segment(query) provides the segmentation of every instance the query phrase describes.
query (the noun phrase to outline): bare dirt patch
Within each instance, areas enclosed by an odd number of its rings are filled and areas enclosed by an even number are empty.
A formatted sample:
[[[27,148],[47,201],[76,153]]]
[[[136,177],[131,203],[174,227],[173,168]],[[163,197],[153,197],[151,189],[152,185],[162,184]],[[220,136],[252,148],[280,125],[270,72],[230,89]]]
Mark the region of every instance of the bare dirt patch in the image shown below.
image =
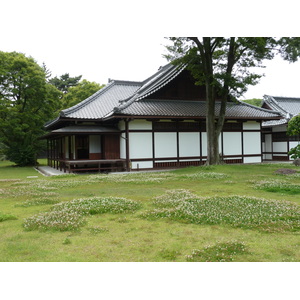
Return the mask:
[[[294,174],[298,172],[297,171],[292,169],[282,168],[283,169],[279,169],[275,171],[275,174],[286,175]]]

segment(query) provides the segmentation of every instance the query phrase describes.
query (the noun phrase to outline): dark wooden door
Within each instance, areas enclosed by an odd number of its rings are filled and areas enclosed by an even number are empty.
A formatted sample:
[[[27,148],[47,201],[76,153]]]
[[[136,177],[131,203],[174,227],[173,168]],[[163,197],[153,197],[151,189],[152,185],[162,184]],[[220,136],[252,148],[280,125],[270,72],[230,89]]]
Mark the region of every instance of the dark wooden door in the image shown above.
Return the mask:
[[[103,139],[103,153],[104,159],[119,159],[120,157],[120,137],[117,133],[116,135],[105,135]]]

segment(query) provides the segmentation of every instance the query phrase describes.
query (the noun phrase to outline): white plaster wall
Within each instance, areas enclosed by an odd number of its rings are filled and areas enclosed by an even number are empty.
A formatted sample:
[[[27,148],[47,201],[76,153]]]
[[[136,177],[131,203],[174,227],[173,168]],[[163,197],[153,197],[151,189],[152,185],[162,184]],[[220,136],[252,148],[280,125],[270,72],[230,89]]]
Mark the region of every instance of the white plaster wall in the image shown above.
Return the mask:
[[[273,142],[273,152],[287,152],[287,142]]]
[[[267,152],[272,152],[272,138],[271,134],[267,134],[266,136],[265,134],[265,144],[264,142],[265,146],[264,151]]]
[[[155,163],[159,163],[168,162],[177,162],[177,160],[156,160]]]
[[[152,144],[152,133],[147,133],[143,132],[145,133],[129,133],[129,145],[130,159],[143,158],[151,158],[153,157]]]
[[[151,122],[144,120],[134,120],[129,122],[129,130],[151,130],[152,128],[152,122]]]
[[[180,159],[179,161],[181,162],[192,161],[201,161],[198,159]]]
[[[223,135],[223,147],[224,155],[241,155],[242,153],[242,137],[240,132],[224,132]]]
[[[155,133],[155,157],[159,158],[170,157],[177,157],[177,140],[176,133],[170,132],[162,132],[160,133]]]
[[[258,163],[262,162],[261,157],[262,156],[254,156],[252,157],[244,157],[244,163]]]
[[[101,136],[99,135],[90,135],[89,138],[89,153],[101,153]]]
[[[244,122],[243,125],[243,129],[246,130],[260,130],[260,123],[253,121],[246,121],[248,122]]]
[[[245,132],[243,133],[244,143],[244,153],[245,155],[250,154],[260,154],[261,152],[261,139],[260,132]]]
[[[196,156],[200,156],[200,137],[199,133],[195,132],[180,132],[179,135],[179,156],[182,157]]]
[[[201,137],[202,141],[201,139],[202,156],[206,156],[207,154],[207,136],[206,132],[202,132],[201,135]]]
[[[140,161],[142,162],[136,161],[138,162],[132,162],[132,166],[131,164],[132,169],[144,169],[153,168],[153,162],[151,161]]]
[[[120,158],[122,159],[126,159],[126,144],[125,133],[122,133],[120,139]]]

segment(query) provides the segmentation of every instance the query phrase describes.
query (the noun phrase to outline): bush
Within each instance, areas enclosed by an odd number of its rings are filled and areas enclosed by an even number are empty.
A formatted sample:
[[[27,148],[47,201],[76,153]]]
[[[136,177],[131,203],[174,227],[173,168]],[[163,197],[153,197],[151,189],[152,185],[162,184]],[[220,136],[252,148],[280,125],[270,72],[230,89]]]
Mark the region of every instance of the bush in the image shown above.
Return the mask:
[[[300,158],[300,144],[299,144],[295,147],[290,149],[291,150],[287,153],[292,157],[290,158],[295,159]]]

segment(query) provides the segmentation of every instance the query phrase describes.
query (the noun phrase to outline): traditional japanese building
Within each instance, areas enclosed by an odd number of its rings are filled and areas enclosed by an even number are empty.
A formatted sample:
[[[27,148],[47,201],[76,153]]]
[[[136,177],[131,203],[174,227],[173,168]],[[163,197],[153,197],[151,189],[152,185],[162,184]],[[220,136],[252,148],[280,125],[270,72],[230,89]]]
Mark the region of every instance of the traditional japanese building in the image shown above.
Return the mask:
[[[48,141],[48,162],[50,166],[68,171],[85,170],[120,170],[165,168],[204,164],[207,157],[207,148],[205,119],[206,114],[205,87],[196,85],[194,79],[185,67],[168,64],[160,69],[155,74],[144,81],[140,82],[112,80],[103,88],[90,97],[76,105],[62,111],[57,118],[46,124],[46,128],[49,132],[45,137]],[[225,163],[260,163],[263,159],[262,122],[281,119],[282,114],[236,101],[227,103],[226,118],[223,130],[220,136],[220,154]],[[216,106],[217,113],[221,105],[217,101]]]
[[[284,97],[277,97],[273,96],[265,95],[262,107],[267,109],[272,110],[281,114],[283,118],[279,120],[266,121],[262,123],[263,129],[263,160],[286,161],[291,159],[288,153],[290,149],[298,145],[299,141],[299,136],[288,136],[286,132],[289,120],[300,113],[300,98]]]

